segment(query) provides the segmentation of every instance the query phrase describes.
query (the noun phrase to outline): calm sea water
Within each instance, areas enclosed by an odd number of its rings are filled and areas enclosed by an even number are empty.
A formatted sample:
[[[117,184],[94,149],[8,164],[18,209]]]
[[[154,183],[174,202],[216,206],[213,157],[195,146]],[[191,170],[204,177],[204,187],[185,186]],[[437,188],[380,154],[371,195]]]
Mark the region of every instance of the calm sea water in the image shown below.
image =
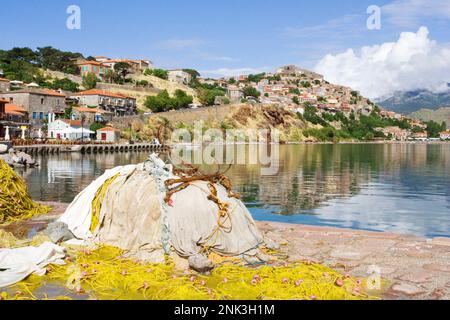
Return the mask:
[[[387,231],[425,236],[441,236],[450,237],[450,145],[301,145],[280,147],[280,167],[277,175],[263,176],[258,165],[234,165],[227,174],[231,179],[235,190],[241,193],[244,201],[255,218],[259,220],[264,220],[380,231]],[[105,154],[93,155],[67,154],[39,158],[40,168],[20,172],[27,181],[32,197],[38,200],[71,202],[75,196],[95,178],[101,175],[107,169],[120,165],[143,162],[149,154],[143,153],[130,153],[128,154]]]

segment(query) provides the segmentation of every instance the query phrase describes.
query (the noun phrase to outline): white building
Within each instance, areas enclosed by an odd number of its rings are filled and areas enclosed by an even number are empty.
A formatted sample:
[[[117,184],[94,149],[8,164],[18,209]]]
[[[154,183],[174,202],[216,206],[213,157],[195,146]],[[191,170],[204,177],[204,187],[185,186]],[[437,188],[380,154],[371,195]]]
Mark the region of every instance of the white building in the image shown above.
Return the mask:
[[[84,140],[88,141],[91,135],[95,133],[86,128],[82,128],[81,122],[80,120],[56,119],[54,114],[49,114],[48,133],[48,138],[51,139],[66,140],[75,141],[80,140]]]
[[[168,80],[171,82],[173,82],[186,85],[190,83],[192,79],[192,78],[191,74],[180,69],[176,70],[172,70],[168,71]]]
[[[440,139],[443,140],[450,140],[450,132],[448,129],[447,131],[441,132],[440,135]]]
[[[97,130],[97,141],[112,143],[115,143],[119,142],[120,138],[120,131],[117,129],[110,127],[107,127]]]
[[[242,90],[239,87],[235,86],[229,86],[227,89],[227,94],[229,98],[233,101],[239,100],[243,98],[244,95]]]

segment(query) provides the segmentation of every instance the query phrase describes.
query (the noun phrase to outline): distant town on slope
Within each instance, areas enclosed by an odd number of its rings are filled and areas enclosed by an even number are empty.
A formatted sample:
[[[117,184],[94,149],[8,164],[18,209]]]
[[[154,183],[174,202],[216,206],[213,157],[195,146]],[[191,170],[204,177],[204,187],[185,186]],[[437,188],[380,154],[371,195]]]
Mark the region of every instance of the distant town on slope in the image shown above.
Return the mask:
[[[218,79],[204,78],[195,70],[186,68],[173,70],[157,69],[149,59],[119,59],[102,56],[84,57],[81,53],[64,52],[51,47],[45,47],[34,50],[27,48],[14,48],[10,50],[0,50],[0,139],[5,136],[7,127],[10,134],[19,138],[26,126],[28,138],[36,138],[44,133],[49,139],[72,139],[62,133],[87,126],[86,139],[102,139],[105,135],[100,135],[98,131],[108,127],[110,132],[120,132],[112,127],[125,117],[130,125],[120,128],[121,134],[111,135],[112,139],[149,139],[156,133],[148,128],[153,125],[146,118],[163,117],[165,113],[188,109],[198,109],[234,105],[238,106],[231,114],[209,125],[221,128],[235,128],[247,125],[247,121],[239,121],[238,114],[242,119],[242,107],[250,113],[258,109],[261,117],[258,127],[283,127],[288,142],[313,141],[347,141],[448,139],[447,122],[421,121],[381,107],[351,88],[330,83],[321,75],[292,65],[284,66],[273,72]],[[172,127],[190,126],[179,119]],[[296,119],[285,123],[282,118]]]

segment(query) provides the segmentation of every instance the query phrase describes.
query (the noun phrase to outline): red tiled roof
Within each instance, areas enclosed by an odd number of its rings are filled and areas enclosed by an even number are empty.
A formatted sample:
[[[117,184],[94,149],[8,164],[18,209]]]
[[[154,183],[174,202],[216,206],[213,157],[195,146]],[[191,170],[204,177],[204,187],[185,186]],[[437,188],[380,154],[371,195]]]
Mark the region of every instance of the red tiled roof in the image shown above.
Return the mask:
[[[81,127],[81,120],[75,120],[63,119],[62,121],[70,125],[71,126],[77,127]]]
[[[109,97],[125,99],[126,98],[136,99],[133,97],[127,96],[122,94],[109,92],[104,90],[92,89],[91,90],[83,91],[84,92],[75,93],[74,96],[82,96],[97,95]]]
[[[106,127],[98,130],[96,131],[105,132],[117,132],[121,131],[112,127]]]
[[[34,94],[51,96],[62,97],[66,97],[66,95],[58,92],[54,90],[46,89],[23,89],[25,90],[20,90],[8,92],[8,95],[15,94],[19,94],[23,93]]]
[[[1,78],[0,76],[0,81],[5,82],[9,82],[11,81],[5,78]]]
[[[102,64],[101,62],[93,61],[81,61],[83,62],[78,62],[77,65],[96,65],[98,66]]]
[[[41,90],[48,95],[53,96],[66,97],[66,95],[61,93],[54,90],[46,89]]]
[[[27,113],[27,111],[22,107],[16,105],[10,104],[6,104],[5,109],[5,113],[8,114],[19,115],[23,115]]]
[[[78,112],[83,113],[98,113],[102,114],[107,112],[106,111],[99,109],[95,108],[81,107],[77,107],[73,108]]]
[[[9,101],[5,99],[1,99],[0,97],[0,103],[9,103]]]

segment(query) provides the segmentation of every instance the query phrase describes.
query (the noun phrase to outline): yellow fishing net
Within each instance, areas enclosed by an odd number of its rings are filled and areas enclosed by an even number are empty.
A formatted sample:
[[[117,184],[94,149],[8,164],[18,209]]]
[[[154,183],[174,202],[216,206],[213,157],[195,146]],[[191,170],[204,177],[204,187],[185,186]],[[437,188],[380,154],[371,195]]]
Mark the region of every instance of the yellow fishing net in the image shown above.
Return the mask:
[[[124,252],[116,248],[104,246],[92,251],[84,249],[73,252],[77,257],[68,260],[66,266],[50,266],[47,275],[41,278],[33,276],[0,294],[5,299],[48,299],[48,295],[38,296],[35,292],[45,287],[58,285],[66,288],[68,293],[51,298],[59,299],[71,297],[89,299],[116,300],[263,300],[269,299],[282,300],[338,300],[375,299],[364,293],[364,285],[362,281],[351,277],[345,276],[323,265],[301,262],[279,266],[271,266],[251,267],[227,263],[217,267],[209,276],[201,275],[188,271],[178,271],[172,261],[168,259],[165,264],[143,264],[123,257]]]
[[[27,188],[25,183],[4,161],[0,159],[0,224],[29,219],[37,215],[45,214],[49,212],[50,208],[33,202],[28,193]]]
[[[92,218],[90,230],[93,233],[96,229],[99,223],[99,220],[103,201],[109,188],[119,175],[120,174],[118,174],[113,177],[105,181],[105,183],[100,187],[96,193],[93,201],[92,202]]]

